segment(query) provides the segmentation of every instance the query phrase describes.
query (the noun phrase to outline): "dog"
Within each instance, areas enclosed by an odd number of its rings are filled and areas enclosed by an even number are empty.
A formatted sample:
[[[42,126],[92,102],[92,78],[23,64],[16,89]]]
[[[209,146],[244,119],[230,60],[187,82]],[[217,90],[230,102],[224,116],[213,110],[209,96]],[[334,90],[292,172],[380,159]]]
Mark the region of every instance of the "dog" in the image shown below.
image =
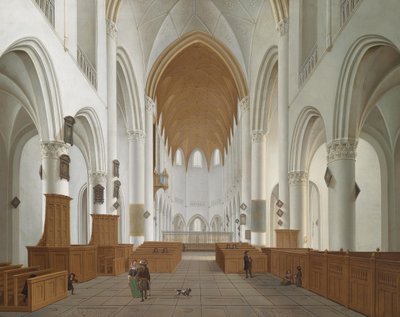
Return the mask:
[[[176,294],[177,296],[182,295],[188,297],[186,296],[190,296],[191,290],[191,288],[188,288],[184,289],[176,289]]]

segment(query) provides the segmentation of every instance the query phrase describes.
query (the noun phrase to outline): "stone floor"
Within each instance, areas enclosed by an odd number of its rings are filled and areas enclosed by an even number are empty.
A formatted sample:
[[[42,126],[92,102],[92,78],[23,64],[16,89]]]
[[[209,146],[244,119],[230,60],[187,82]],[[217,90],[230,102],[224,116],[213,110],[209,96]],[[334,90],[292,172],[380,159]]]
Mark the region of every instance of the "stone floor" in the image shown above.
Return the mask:
[[[359,317],[364,316],[306,290],[290,286],[280,286],[277,278],[269,274],[256,274],[254,278],[245,279],[243,274],[224,274],[216,264],[214,253],[184,252],[182,261],[174,273],[153,273],[151,283],[151,296],[144,302],[131,298],[126,274],[116,277],[99,277],[88,282],[75,285],[75,295],[71,295],[65,299],[33,313],[0,313],[1,317],[31,316],[46,317],[54,316],[71,317],[92,316],[101,317],[112,316],[121,317],[130,316],[161,317],[198,317],[202,316],[217,317],[227,316],[234,317],[246,317],[261,316],[276,317],[280,316],[289,317]],[[176,296],[174,291],[179,288],[192,288],[191,297]]]

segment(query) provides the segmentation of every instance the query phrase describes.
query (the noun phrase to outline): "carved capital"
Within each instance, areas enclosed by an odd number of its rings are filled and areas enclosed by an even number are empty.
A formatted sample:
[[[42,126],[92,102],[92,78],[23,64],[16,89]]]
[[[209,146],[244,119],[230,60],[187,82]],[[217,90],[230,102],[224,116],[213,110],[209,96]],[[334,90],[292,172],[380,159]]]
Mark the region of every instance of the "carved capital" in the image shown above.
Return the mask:
[[[101,184],[101,183],[105,184],[106,182],[107,173],[102,171],[96,171],[94,172],[90,172],[90,174],[89,174],[92,184]]]
[[[249,109],[249,96],[244,97],[241,101],[240,99],[240,109],[244,112],[248,111]]]
[[[264,141],[265,141],[266,132],[264,131],[259,130],[257,131],[252,131],[252,142],[255,143],[260,143]]]
[[[144,142],[145,136],[145,135],[144,131],[140,130],[132,130],[127,132],[128,136],[128,140],[130,141],[139,142]]]
[[[147,96],[146,95],[146,100],[145,107],[146,111],[153,113],[152,112],[154,111],[155,107],[155,103],[152,99],[151,97]]]
[[[70,146],[67,144],[61,142],[55,141],[42,141],[41,144],[41,157],[43,158],[58,159],[62,155],[68,155],[68,150]]]
[[[306,184],[308,180],[308,173],[304,171],[293,171],[288,173],[289,184],[294,185],[299,185]]]
[[[356,156],[357,141],[353,140],[354,141],[344,140],[334,140],[329,144],[327,145],[327,149],[328,153],[327,158],[328,163],[333,162],[333,161],[342,159],[355,160]]]
[[[107,33],[111,38],[116,39],[118,31],[116,25],[113,21],[109,20],[107,20]]]
[[[288,33],[288,24],[289,26],[288,20],[289,19],[285,18],[281,20],[280,20],[277,25],[277,29],[279,32],[281,36],[283,36]]]

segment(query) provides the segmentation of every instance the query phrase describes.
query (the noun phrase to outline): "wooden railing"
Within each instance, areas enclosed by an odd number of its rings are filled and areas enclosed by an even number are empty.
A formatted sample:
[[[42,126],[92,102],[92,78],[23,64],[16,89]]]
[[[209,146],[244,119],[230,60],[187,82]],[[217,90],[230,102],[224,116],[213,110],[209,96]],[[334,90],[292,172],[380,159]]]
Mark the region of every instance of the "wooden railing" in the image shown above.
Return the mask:
[[[79,48],[79,45],[77,48],[77,58],[78,64],[81,69],[89,81],[93,86],[95,88],[97,88],[97,75],[95,67],[92,65],[89,59],[85,54],[82,49]]]
[[[400,253],[394,252],[323,252],[306,249],[285,249],[263,248],[263,252],[269,255],[271,273],[283,279],[287,271],[295,274],[297,266],[301,266],[303,274],[303,287],[311,291],[367,316],[374,317],[400,316]]]
[[[54,0],[35,0],[36,3],[49,21],[54,28],[55,25],[55,9]]]

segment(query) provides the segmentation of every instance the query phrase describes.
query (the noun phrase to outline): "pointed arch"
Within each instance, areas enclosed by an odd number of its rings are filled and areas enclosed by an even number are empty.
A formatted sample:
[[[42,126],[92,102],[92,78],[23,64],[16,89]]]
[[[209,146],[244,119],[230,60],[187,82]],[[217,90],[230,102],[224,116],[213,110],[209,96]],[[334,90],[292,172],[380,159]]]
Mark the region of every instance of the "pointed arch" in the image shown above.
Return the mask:
[[[271,104],[272,90],[277,83],[278,73],[278,50],[277,46],[272,46],[266,53],[264,57],[259,70],[255,87],[253,105],[251,115],[251,130],[262,131],[266,131],[269,129],[265,125],[267,122],[268,112],[271,112]]]
[[[205,217],[200,214],[195,214],[189,219],[187,227],[189,231],[190,231],[192,227],[195,220],[198,219],[203,223],[205,227],[205,231],[209,231],[209,225]]]
[[[180,213],[179,213],[175,215],[173,221],[173,231],[185,231],[186,229],[186,224],[183,215]]]
[[[135,75],[133,71],[133,67],[128,54],[123,47],[117,47],[117,81],[119,85],[122,92],[122,100],[120,101],[124,103],[120,105],[122,112],[125,115],[127,131],[133,131],[137,130],[144,131],[144,127],[143,114],[142,107],[140,107],[140,100],[138,91],[138,87]]]
[[[315,152],[325,141],[326,144],[326,132],[323,119],[319,111],[313,107],[309,106],[304,108],[298,117],[295,126],[292,137],[292,141],[290,146],[289,161],[289,171],[308,171],[313,156]]]
[[[25,66],[29,76],[37,76],[38,85],[33,80],[31,89],[35,89],[34,99],[27,93],[21,85],[14,84],[9,92],[18,99],[21,104],[27,111],[31,117],[37,128],[41,141],[59,140],[63,140],[63,119],[61,101],[58,82],[53,63],[44,45],[38,39],[28,37],[17,40],[6,49],[1,58],[11,53],[16,53]],[[28,71],[31,67],[35,70],[34,75]]]
[[[363,112],[366,119],[365,111],[361,109],[364,105],[360,104],[361,99],[354,99],[357,93],[355,88],[357,76],[361,63],[369,50],[380,46],[389,48],[398,51],[394,44],[384,37],[377,35],[367,35],[361,37],[355,41],[348,51],[344,59],[341,69],[338,82],[338,86],[336,94],[334,116],[334,121],[332,135],[332,139],[357,139],[361,125],[361,112]],[[379,88],[380,92],[375,91],[378,86],[370,87],[372,91],[370,97],[366,101],[371,103],[371,100],[377,100],[377,95],[381,95],[384,87]],[[375,78],[372,80],[381,80],[386,74],[379,73],[380,78]],[[351,116],[359,115],[352,120]],[[396,62],[397,66],[400,59]],[[389,90],[387,86],[385,90]]]
[[[174,58],[177,55],[186,48],[196,43],[202,43],[210,49],[224,61],[232,76],[235,82],[238,93],[239,101],[248,95],[248,90],[246,81],[240,66],[236,59],[223,44],[218,41],[213,37],[205,33],[199,32],[192,32],[187,34],[186,34],[174,42],[161,54],[153,65],[148,77],[146,84],[146,94],[154,100],[156,96],[156,89],[159,81],[163,73],[168,65]]]
[[[90,171],[106,171],[105,146],[103,132],[99,119],[95,110],[89,107],[85,107],[78,111],[75,116],[76,122],[74,132],[78,135],[77,144],[84,155],[88,167]]]

